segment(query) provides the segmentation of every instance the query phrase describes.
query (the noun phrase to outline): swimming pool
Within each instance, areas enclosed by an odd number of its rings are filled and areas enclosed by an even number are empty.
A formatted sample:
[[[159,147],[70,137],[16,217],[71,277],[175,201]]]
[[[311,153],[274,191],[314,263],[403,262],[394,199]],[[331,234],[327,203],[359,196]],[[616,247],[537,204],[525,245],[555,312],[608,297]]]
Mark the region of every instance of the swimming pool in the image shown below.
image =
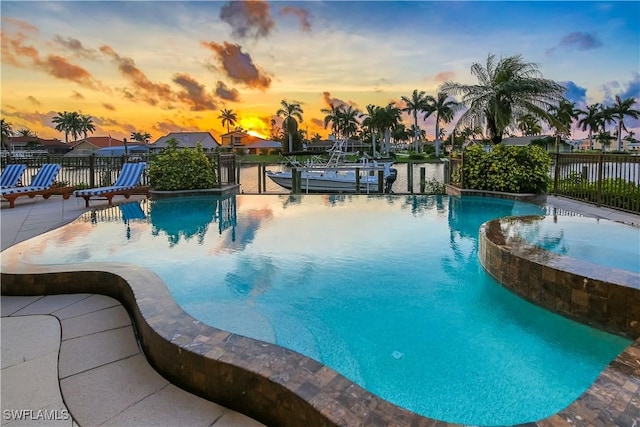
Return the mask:
[[[35,240],[26,261],[40,263],[94,261],[123,261],[143,265],[156,271],[167,283],[178,303],[191,315],[214,326],[287,346],[325,363],[375,393],[395,403],[428,416],[455,422],[491,425],[530,421],[552,414],[574,400],[629,341],[585,327],[538,308],[507,292],[486,275],[476,260],[478,226],[495,216],[541,214],[539,206],[501,200],[423,196],[305,196],[301,197],[247,196],[222,204],[213,197],[151,202],[145,220],[92,222],[86,218]]]

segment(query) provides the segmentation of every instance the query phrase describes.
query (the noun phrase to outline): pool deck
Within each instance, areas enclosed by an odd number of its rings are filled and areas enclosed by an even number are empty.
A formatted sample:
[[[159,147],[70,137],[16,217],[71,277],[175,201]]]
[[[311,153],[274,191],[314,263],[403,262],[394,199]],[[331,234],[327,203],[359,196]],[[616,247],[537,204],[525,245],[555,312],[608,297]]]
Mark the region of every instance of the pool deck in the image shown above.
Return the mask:
[[[255,420],[187,392],[171,384],[151,367],[137,343],[129,314],[119,302],[106,296],[87,294],[16,297],[2,296],[2,343],[1,347],[2,373],[1,391],[3,416],[2,425],[171,425],[262,426]],[[67,200],[57,197],[46,200],[38,196],[34,199],[19,198],[13,210],[3,201],[0,211],[1,250],[70,222],[86,211],[106,206],[106,201],[92,202],[91,208],[85,208],[83,200],[74,198]],[[581,214],[640,226],[640,216],[594,206],[566,199],[548,196],[547,206]],[[6,409],[22,412],[7,416]],[[45,421],[45,417],[55,417],[54,421]],[[116,204],[126,201],[118,198]]]

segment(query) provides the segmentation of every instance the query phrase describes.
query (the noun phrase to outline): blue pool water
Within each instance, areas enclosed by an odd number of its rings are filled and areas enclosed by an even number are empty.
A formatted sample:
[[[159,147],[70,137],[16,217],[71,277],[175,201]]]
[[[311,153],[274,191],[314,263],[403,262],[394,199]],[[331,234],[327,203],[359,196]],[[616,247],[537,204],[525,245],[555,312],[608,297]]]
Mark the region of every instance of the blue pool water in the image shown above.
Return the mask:
[[[549,216],[540,221],[522,225],[521,234],[527,242],[546,250],[594,264],[640,273],[640,228],[629,226],[611,221],[580,217],[553,217]]]
[[[218,328],[288,347],[326,364],[372,392],[396,404],[429,417],[452,422],[480,425],[507,425],[537,420],[563,409],[588,388],[604,367],[631,342],[560,317],[529,303],[506,290],[485,273],[477,260],[478,229],[486,220],[509,215],[544,215],[544,207],[498,199],[431,196],[313,196],[234,196],[225,199],[206,197],[151,201],[144,209],[123,209],[129,220],[86,217],[33,241],[33,250],[25,251],[27,262],[41,263],[123,261],[146,266],[161,276],[181,307],[193,317]]]

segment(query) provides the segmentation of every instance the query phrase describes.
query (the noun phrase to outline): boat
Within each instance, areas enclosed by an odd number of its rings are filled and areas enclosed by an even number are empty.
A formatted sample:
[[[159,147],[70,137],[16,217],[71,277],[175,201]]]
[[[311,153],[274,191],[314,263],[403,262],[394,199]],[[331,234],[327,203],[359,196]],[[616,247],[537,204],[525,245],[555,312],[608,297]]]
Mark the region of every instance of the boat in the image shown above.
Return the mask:
[[[326,163],[314,162],[309,162],[289,170],[276,172],[268,170],[264,173],[274,182],[283,188],[291,190],[293,186],[293,169],[300,172],[300,191],[304,193],[318,192],[327,193],[379,193],[379,172],[382,171],[383,177],[383,192],[389,193],[397,176],[397,171],[389,162],[381,163],[366,157],[361,158],[358,162],[349,163],[344,160],[348,153],[344,150],[344,141],[336,141],[329,151],[330,157]]]

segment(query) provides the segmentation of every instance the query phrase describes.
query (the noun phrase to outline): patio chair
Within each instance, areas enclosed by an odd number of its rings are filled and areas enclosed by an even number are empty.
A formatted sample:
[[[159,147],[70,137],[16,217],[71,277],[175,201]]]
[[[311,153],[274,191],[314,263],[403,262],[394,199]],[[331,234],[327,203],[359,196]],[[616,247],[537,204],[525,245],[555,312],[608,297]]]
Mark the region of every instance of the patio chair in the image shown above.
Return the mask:
[[[29,186],[19,187],[3,188],[0,190],[3,198],[10,202],[10,208],[15,207],[15,201],[18,197],[25,196],[32,198],[39,195],[46,199],[55,194],[62,195],[64,199],[68,199],[72,191],[71,187],[61,188],[53,188],[53,184],[57,175],[61,168],[60,164],[43,164],[38,171]]]
[[[74,191],[74,196],[84,198],[86,207],[89,207],[89,202],[92,197],[101,197],[107,200],[110,206],[112,203],[112,198],[117,195],[121,195],[128,199],[131,194],[143,192],[146,193],[147,188],[140,186],[141,177],[146,167],[146,163],[143,162],[139,163],[125,163],[115,183],[111,186],[79,190]]]
[[[4,189],[9,188],[17,187],[22,176],[26,168],[26,164],[8,164],[2,171],[0,178],[0,188]]]

